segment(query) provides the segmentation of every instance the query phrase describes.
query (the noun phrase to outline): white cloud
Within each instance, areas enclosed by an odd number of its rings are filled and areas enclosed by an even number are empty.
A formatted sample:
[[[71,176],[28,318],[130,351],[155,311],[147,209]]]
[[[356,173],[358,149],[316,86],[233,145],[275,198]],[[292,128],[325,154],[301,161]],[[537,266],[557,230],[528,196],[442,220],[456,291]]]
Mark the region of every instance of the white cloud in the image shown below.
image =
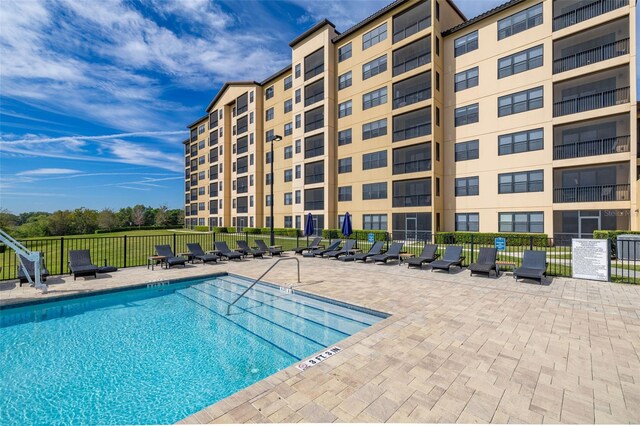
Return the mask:
[[[41,168],[39,169],[28,170],[21,172],[15,174],[18,176],[39,176],[60,175],[65,175],[81,173],[79,170],[62,168]]]

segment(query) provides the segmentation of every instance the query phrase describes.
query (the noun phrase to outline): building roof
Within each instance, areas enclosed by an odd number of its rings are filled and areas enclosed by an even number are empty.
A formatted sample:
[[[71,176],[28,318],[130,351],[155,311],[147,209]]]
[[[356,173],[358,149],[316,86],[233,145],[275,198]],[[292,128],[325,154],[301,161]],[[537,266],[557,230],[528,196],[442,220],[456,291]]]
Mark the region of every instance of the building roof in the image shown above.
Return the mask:
[[[331,22],[325,18],[306,31],[289,43],[289,46],[292,48],[299,43],[317,31],[321,29],[325,26],[328,25],[335,29],[335,25]]]
[[[292,69],[292,64],[290,64],[278,71],[261,82],[259,84],[262,86],[266,84],[268,82],[288,71]]]
[[[209,104],[206,109],[207,112],[211,109],[223,94],[229,86],[234,85],[255,85],[259,86],[261,84],[255,81],[235,81],[233,82],[226,82],[218,92],[211,102]]]
[[[504,10],[522,3],[527,0],[511,0],[492,9],[447,30],[442,33],[443,36],[447,36],[451,34],[462,30],[482,20],[490,17]]]
[[[190,139],[187,139],[182,142],[184,145],[185,145],[190,143]]]
[[[186,127],[189,128],[193,127],[197,125],[202,121],[208,119],[208,114],[201,117],[199,118],[190,124]]]

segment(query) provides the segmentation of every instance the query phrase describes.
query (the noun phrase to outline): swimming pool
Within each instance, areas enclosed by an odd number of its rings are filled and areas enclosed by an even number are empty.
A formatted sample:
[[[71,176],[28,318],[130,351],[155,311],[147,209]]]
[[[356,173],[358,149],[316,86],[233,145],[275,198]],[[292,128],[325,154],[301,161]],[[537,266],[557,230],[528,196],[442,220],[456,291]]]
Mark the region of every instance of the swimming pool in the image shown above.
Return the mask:
[[[300,293],[286,293],[272,285],[260,283],[235,305],[230,316],[225,315],[227,307],[251,282],[241,277],[226,275],[147,286],[130,290],[0,310],[0,424],[143,424],[176,422],[302,359],[315,354],[347,337],[383,319],[386,315]]]

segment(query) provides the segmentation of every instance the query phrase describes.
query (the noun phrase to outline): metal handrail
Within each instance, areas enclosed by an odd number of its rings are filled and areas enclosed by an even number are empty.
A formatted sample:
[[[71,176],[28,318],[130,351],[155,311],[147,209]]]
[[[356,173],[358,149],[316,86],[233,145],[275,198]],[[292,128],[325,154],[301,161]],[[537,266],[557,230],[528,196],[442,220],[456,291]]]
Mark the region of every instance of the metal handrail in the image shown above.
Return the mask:
[[[281,261],[288,260],[295,260],[297,263],[297,267],[298,283],[301,283],[300,276],[300,263],[298,258],[292,257],[286,257],[277,260],[274,264],[269,267],[261,276],[254,280],[250,286],[245,289],[232,303],[228,305],[227,311],[227,315],[230,315],[230,311],[232,306],[245,295],[248,291],[252,289],[255,284],[256,284]]]

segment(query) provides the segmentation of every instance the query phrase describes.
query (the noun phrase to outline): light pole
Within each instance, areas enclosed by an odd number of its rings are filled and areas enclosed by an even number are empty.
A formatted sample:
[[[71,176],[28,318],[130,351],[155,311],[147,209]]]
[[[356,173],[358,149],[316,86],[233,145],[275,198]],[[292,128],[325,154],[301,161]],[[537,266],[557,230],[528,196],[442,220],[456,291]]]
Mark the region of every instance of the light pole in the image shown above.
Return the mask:
[[[282,141],[282,136],[278,135],[273,135],[270,141],[271,142],[270,153],[270,245],[273,246],[275,245],[274,229],[274,166],[274,141]]]

